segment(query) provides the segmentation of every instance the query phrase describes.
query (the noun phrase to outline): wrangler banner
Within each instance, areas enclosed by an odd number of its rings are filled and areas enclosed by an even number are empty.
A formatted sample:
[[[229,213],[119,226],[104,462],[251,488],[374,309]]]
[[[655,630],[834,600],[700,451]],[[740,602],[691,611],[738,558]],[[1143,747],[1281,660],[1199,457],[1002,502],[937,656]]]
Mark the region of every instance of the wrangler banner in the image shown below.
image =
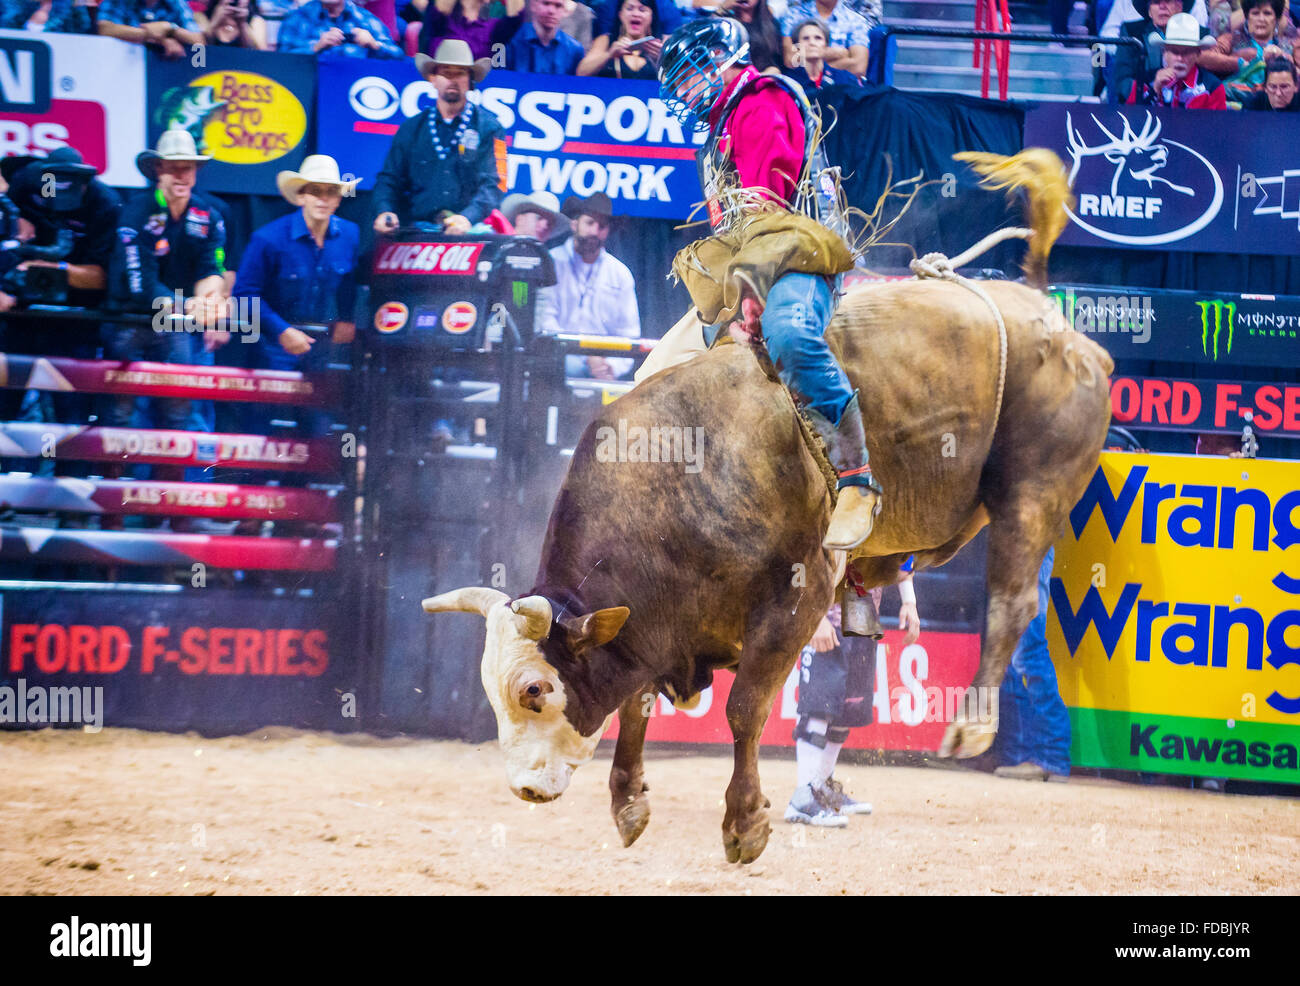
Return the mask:
[[[695,147],[702,135],[693,144],[659,97],[656,82],[523,74],[492,70],[472,95],[499,118],[508,135],[508,189],[513,192],[550,191],[562,200],[569,195],[588,196],[601,191],[611,198],[616,214],[663,218],[685,218],[702,197],[694,163]],[[319,152],[335,157],[343,171],[362,179],[362,189],[371,189],[399,125],[435,102],[433,86],[419,77],[412,63],[339,59],[319,65]]]
[[[1047,637],[1073,727],[1072,761],[1076,765],[1300,784],[1300,551],[1300,466],[1284,461],[1105,453],[1057,548]]]

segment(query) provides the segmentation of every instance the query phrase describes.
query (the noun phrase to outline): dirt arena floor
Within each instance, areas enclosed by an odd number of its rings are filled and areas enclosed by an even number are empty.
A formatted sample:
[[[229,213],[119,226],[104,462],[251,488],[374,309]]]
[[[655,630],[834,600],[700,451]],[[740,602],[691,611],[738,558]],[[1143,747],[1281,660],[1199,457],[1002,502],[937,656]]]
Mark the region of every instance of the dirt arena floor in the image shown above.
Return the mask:
[[[728,865],[723,859],[719,825],[731,761],[724,756],[650,754],[647,765],[653,819],[635,847],[622,849],[607,808],[608,750],[577,774],[566,796],[549,806],[528,805],[510,796],[496,746],[309,733],[278,728],[221,740],[113,729],[96,734],[60,731],[0,734],[0,892],[7,894],[628,894],[1072,894],[1297,893],[1300,889],[1300,799],[1227,795],[1088,779],[1048,784],[999,780],[985,773],[843,764],[837,772],[852,793],[875,804],[875,813],[837,831],[786,825],[780,816],[796,775],[792,759],[767,758],[761,771],[775,829],[764,855],[751,866]]]

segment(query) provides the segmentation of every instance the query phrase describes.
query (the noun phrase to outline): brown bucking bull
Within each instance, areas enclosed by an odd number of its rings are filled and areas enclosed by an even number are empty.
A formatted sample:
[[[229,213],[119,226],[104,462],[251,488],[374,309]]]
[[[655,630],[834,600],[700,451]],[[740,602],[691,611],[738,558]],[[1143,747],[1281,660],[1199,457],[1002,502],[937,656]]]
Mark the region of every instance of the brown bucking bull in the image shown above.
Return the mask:
[[[761,355],[746,345],[724,345],[663,371],[604,409],[582,436],[553,510],[534,589],[516,600],[493,588],[467,587],[423,601],[424,610],[478,612],[488,621],[481,679],[496,716],[511,789],[523,799],[542,803],[560,797],[576,767],[590,760],[615,710],[621,723],[610,779],[612,811],[625,846],[636,840],[650,819],[641,757],[651,696],[658,691],[687,706],[722,668],[736,672],[725,712],[735,740],[735,769],[727,790],[723,832],[727,860],[750,863],[764,849],[770,829],[757,769],[759,739],[776,694],[833,598],[836,562],[821,545],[833,504],[822,462],[810,451],[793,403]],[[891,584],[909,552],[920,568],[943,564],[988,523],[988,612],[975,688],[997,689],[1017,641],[1037,609],[1037,569],[1095,468],[1109,418],[1109,358],[1097,345],[1070,330],[1041,292],[1012,282],[980,282],[1005,322],[1005,351],[991,310],[973,291],[949,279],[869,285],[845,296],[827,336],[860,395],[872,465],[888,495],[872,536],[852,556],[867,586]],[[969,701],[946,735],[942,753],[973,756],[988,748],[996,730],[995,716],[980,719]],[[1034,222],[1039,275],[1056,229],[1043,233],[1041,210]]]

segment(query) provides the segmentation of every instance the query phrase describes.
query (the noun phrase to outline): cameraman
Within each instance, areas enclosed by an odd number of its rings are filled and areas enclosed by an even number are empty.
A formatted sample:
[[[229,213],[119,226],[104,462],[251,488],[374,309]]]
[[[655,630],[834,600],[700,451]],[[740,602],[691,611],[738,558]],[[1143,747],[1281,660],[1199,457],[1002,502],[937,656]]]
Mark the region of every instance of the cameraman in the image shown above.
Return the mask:
[[[383,22],[351,0],[310,0],[285,17],[279,31],[277,48],[280,52],[316,55],[321,60],[343,58],[367,58],[399,59],[406,56],[393,40]]]
[[[62,146],[43,158],[25,156],[5,158],[0,164],[0,174],[8,184],[6,225],[19,227],[5,231],[5,246],[0,261],[0,312],[11,312],[36,303],[96,308],[103,302],[121,204],[117,193],[95,178],[96,170],[73,148]],[[93,320],[9,317],[0,318],[0,352],[16,354],[93,358],[98,347],[98,323]],[[57,419],[63,423],[84,424],[89,418],[89,402],[84,394],[54,393],[53,398]],[[21,410],[24,391],[0,388],[0,420],[13,420]]]

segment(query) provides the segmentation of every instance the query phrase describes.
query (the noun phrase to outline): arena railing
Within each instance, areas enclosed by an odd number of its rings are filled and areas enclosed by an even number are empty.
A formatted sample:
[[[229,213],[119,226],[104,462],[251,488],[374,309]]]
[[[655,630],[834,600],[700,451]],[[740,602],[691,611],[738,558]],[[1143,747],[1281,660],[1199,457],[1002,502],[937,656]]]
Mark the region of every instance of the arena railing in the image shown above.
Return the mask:
[[[1003,54],[990,60],[986,51],[981,65],[981,52],[977,42],[996,42],[999,49],[1011,43],[1044,45],[1057,43],[1068,46],[1083,47],[1105,46],[1107,50],[1121,46],[1145,50],[1140,39],[1129,37],[1114,37],[1049,34],[1030,32],[1006,32],[959,28],[919,27],[883,24],[872,29],[872,44],[868,73],[869,80],[882,85],[892,85],[898,37],[939,38],[970,40],[977,43],[975,51],[975,67],[982,68],[981,97],[989,98],[990,62],[998,66],[999,99],[1007,100],[1010,77],[1009,59]]]
[[[32,470],[0,472],[0,560],[11,575],[19,566],[37,579],[52,565],[73,566],[90,582],[116,581],[117,570],[190,570],[196,565],[238,572],[282,573],[300,584],[304,573],[334,573],[338,567],[349,493],[356,486],[341,442],[333,437],[303,438],[289,435],[183,431],[83,423],[0,421],[0,461],[10,470],[17,461],[34,463]],[[338,369],[309,373],[241,369],[234,367],[84,359],[0,353],[0,386],[10,389],[261,404],[290,408],[337,408],[343,404],[347,377]],[[149,325],[149,316],[35,305],[0,315],[12,318],[59,321],[76,320]],[[185,469],[249,471],[255,479],[232,482],[118,478],[114,473],[146,466]],[[239,523],[260,532],[269,521],[276,536],[253,536],[246,533],[191,533],[184,529],[196,518]],[[126,516],[149,519],[178,518],[171,529],[121,529]],[[51,463],[78,463],[76,476],[39,475]],[[95,516],[106,529],[87,529],[86,520]],[[92,464],[114,464],[98,474]]]

